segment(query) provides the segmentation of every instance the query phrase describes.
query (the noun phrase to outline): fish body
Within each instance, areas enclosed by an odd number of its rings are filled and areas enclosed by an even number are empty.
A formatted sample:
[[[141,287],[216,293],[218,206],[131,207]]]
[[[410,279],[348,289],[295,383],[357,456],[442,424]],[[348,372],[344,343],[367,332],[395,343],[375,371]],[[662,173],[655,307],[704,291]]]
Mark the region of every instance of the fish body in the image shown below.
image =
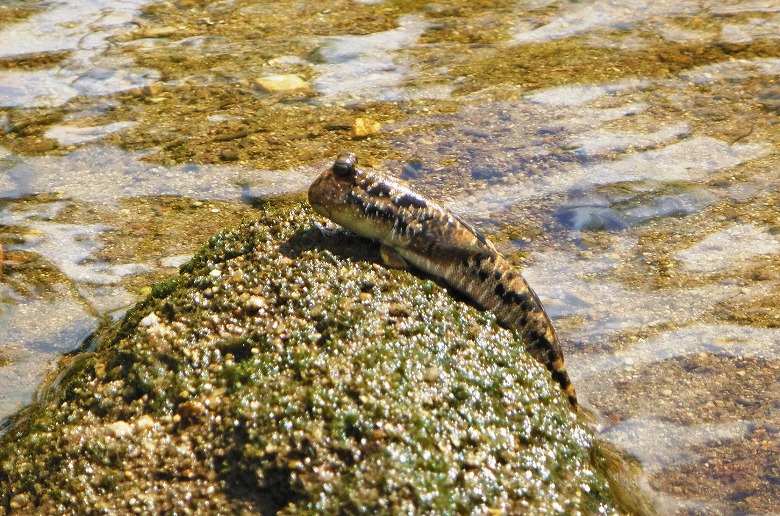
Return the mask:
[[[324,171],[311,185],[308,192],[309,201],[316,212],[360,235],[378,241],[382,246],[382,255],[386,262],[397,265],[406,263],[443,280],[454,289],[464,294],[482,307],[493,312],[500,323],[520,331],[528,352],[548,369],[571,403],[577,405],[576,393],[565,367],[562,351],[554,328],[537,295],[524,279],[487,239],[459,217],[435,202],[414,192],[405,182],[387,175],[370,172],[358,168],[357,156],[343,151],[332,166]]]

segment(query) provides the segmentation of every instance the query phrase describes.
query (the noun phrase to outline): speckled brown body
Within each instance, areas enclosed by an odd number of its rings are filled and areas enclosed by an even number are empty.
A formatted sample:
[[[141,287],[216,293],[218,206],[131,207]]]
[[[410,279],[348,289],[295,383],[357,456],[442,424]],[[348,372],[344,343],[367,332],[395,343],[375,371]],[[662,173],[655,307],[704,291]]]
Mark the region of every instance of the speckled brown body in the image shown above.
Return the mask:
[[[549,369],[573,405],[577,405],[576,394],[565,367],[562,351],[553,327],[537,296],[525,280],[485,237],[448,210],[414,192],[403,182],[394,178],[357,169],[357,159],[354,154],[342,152],[332,167],[323,172],[312,184],[308,193],[310,202],[317,212],[362,236],[379,241],[386,261],[406,262],[432,275],[439,277],[483,307],[492,311],[501,323],[519,329],[530,354]]]

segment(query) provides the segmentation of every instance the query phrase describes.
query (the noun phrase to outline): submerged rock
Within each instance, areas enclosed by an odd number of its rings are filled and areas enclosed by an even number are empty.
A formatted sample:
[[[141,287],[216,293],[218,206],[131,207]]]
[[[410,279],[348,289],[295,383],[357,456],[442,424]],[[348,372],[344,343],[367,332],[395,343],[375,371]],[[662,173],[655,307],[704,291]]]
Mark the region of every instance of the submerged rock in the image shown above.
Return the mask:
[[[275,75],[268,75],[261,77],[255,79],[255,84],[264,90],[270,93],[275,93],[302,90],[305,90],[310,88],[307,82],[298,75],[294,74],[279,74]]]
[[[94,352],[80,354],[42,402],[21,414],[0,441],[0,499],[5,510],[42,513],[218,512],[260,511],[264,513],[415,512],[605,513],[615,512],[605,480],[590,464],[592,437],[542,367],[524,352],[518,335],[497,325],[493,316],[455,299],[434,281],[376,265],[376,245],[342,233],[324,237],[310,211],[294,203],[266,209],[260,219],[218,235],[182,269],[180,276],[158,287],[115,328],[101,337]]]

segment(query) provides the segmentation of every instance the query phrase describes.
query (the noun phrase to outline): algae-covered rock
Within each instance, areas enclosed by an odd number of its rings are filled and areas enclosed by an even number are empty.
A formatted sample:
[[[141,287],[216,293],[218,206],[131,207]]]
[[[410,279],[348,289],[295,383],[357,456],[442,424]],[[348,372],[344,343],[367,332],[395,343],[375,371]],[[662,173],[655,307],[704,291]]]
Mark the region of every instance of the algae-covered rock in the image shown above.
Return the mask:
[[[46,513],[171,513],[260,511],[266,513],[489,512],[614,513],[604,479],[590,465],[591,435],[575,416],[546,371],[524,353],[517,334],[498,327],[493,317],[458,300],[437,284],[409,273],[376,265],[376,245],[341,233],[324,236],[308,208],[287,204],[264,213],[259,220],[217,235],[172,281],[158,287],[115,328],[99,340],[96,351],[81,355],[40,405],[29,410],[3,437],[0,446],[0,501],[7,511]]]

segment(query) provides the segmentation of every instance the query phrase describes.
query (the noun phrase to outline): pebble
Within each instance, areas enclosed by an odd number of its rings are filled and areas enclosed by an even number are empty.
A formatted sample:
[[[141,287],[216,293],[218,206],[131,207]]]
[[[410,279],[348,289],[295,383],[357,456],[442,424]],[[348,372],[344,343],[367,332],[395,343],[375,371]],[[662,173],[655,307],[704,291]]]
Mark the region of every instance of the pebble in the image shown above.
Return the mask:
[[[150,327],[159,323],[159,318],[153,311],[139,322],[139,326],[146,327]]]
[[[245,310],[252,312],[257,312],[267,307],[266,301],[262,297],[256,296],[251,296],[245,304]]]
[[[108,429],[112,432],[114,436],[118,438],[122,438],[132,434],[133,430],[131,426],[127,422],[119,420],[115,422],[108,425]]]
[[[359,117],[355,119],[352,128],[353,137],[360,138],[375,134],[380,131],[382,124],[368,118]]]
[[[136,427],[140,430],[149,430],[151,429],[156,425],[152,417],[148,415],[142,415],[135,423]]]
[[[239,159],[239,156],[237,150],[232,148],[225,148],[220,151],[220,158],[224,161],[235,161]]]
[[[278,74],[276,75],[269,75],[254,79],[255,85],[270,93],[285,92],[310,89],[308,83],[296,74]]]
[[[423,374],[423,379],[427,382],[431,383],[437,381],[440,376],[440,372],[438,368],[434,366],[426,368]]]

